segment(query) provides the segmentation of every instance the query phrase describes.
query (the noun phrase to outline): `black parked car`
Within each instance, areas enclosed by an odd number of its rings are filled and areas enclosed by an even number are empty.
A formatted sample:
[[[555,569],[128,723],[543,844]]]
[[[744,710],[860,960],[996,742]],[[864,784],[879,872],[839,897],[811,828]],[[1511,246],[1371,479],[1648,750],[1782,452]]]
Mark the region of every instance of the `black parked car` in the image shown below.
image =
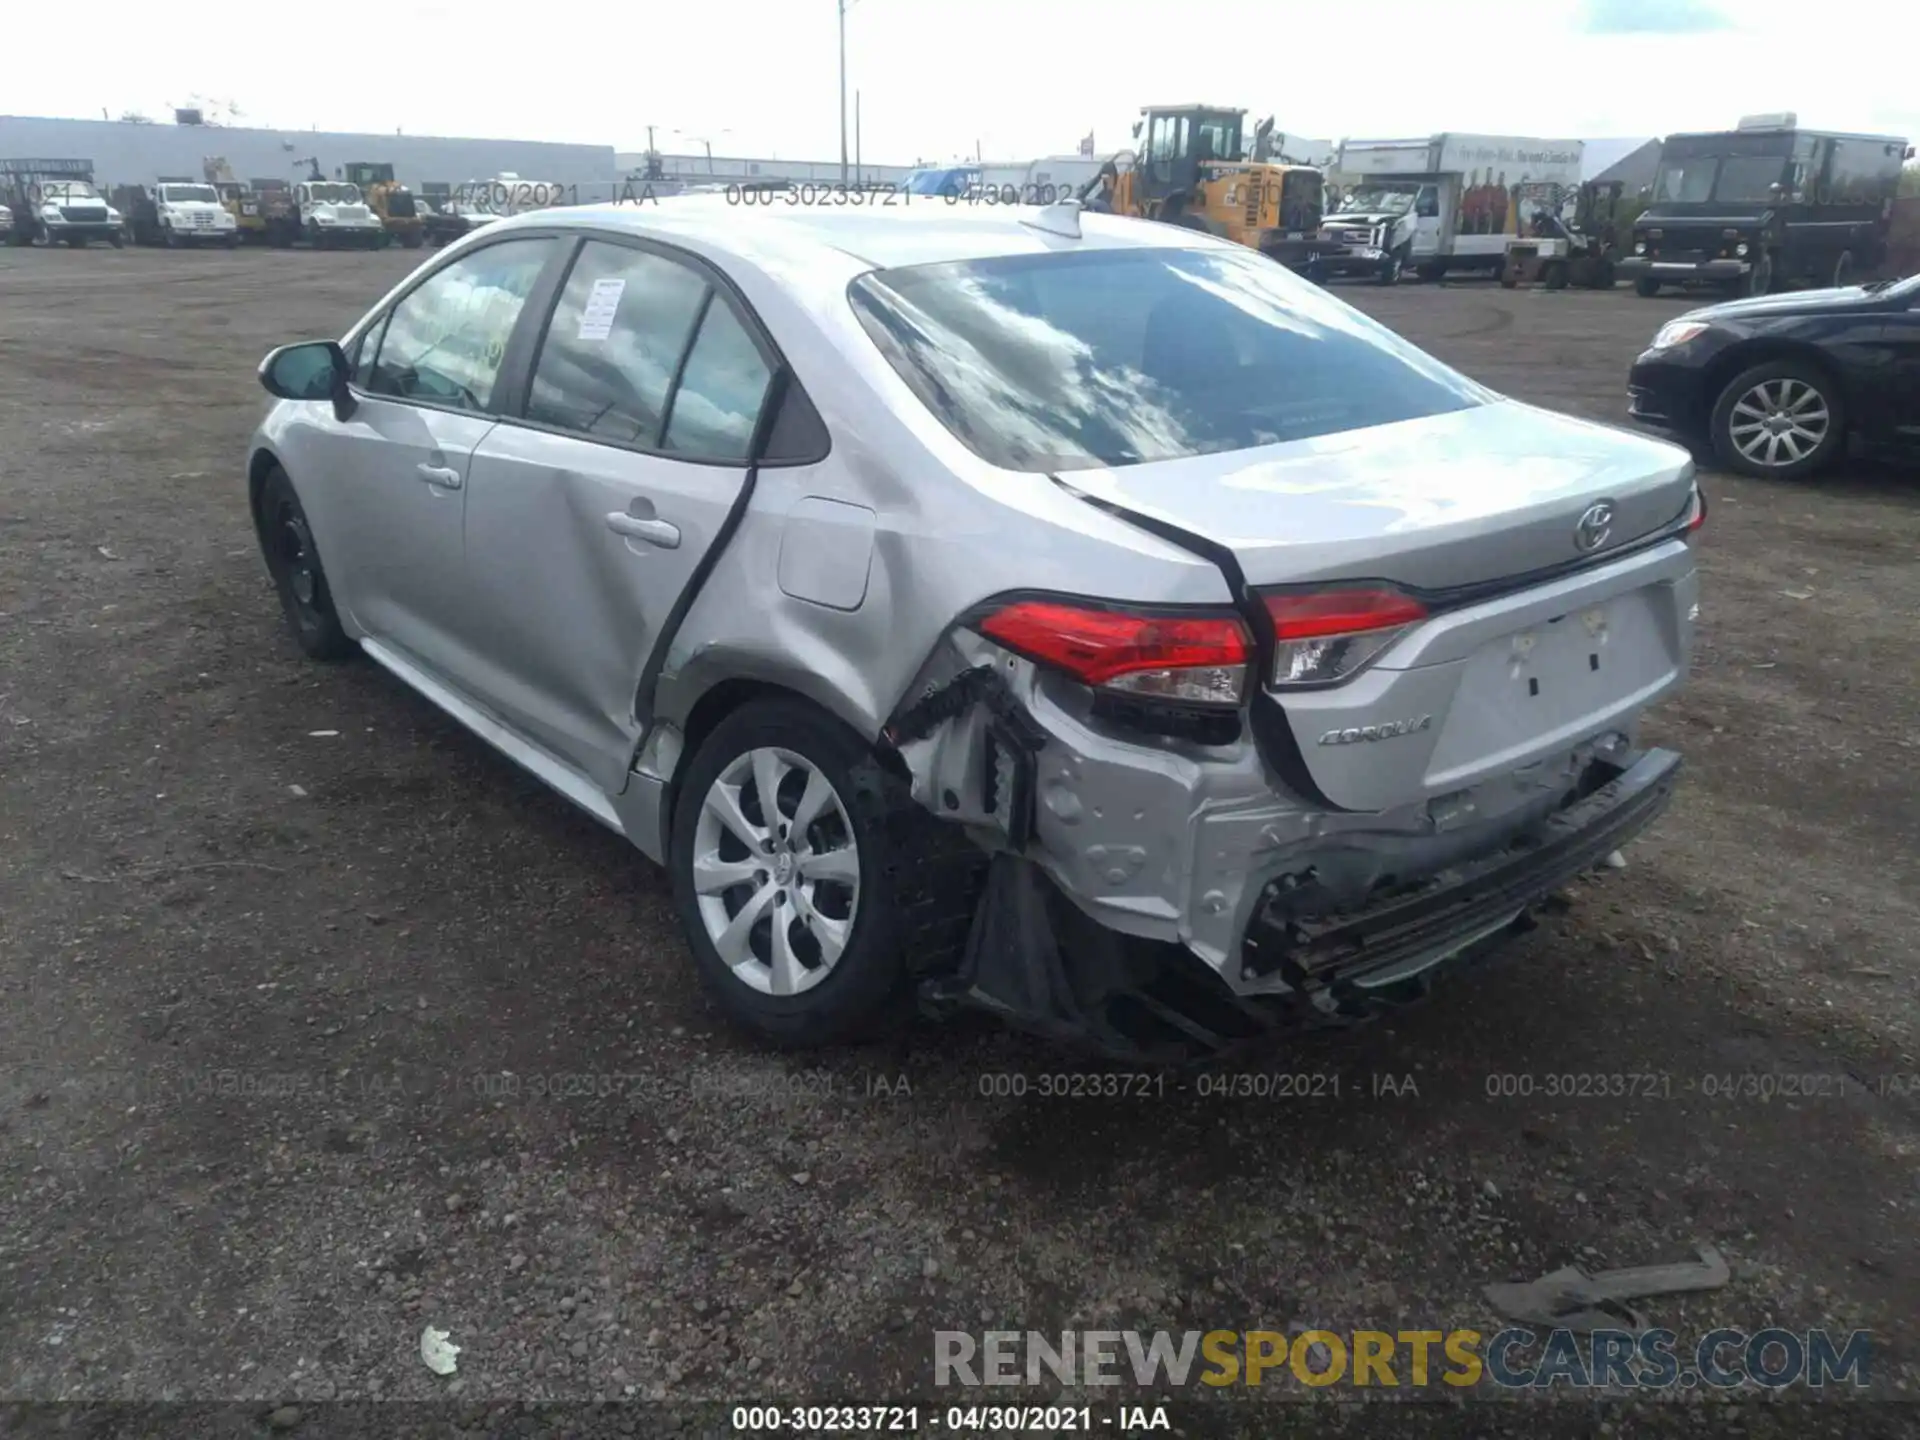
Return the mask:
[[[1903,280],[1730,301],[1691,311],[1664,325],[1631,368],[1629,413],[1636,420],[1674,430],[1690,441],[1708,444],[1726,466],[1747,475],[1794,478],[1811,474],[1847,453],[1848,440],[1920,452],[1920,274]]]

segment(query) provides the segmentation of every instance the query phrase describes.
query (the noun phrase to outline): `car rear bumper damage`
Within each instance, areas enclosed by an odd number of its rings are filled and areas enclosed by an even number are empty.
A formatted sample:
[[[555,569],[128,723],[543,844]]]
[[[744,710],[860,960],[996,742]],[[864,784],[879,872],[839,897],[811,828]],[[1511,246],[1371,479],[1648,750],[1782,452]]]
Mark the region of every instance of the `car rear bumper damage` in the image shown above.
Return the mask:
[[[1035,862],[1006,851],[994,857],[959,970],[925,982],[922,998],[936,1013],[963,1007],[986,1010],[1019,1027],[1121,1062],[1177,1063],[1211,1059],[1299,1030],[1360,1021],[1426,994],[1439,972],[1483,954],[1508,934],[1527,926],[1533,905],[1645,829],[1670,803],[1682,763],[1672,751],[1650,750],[1587,759],[1572,792],[1488,853],[1456,861],[1358,907],[1341,906],[1310,867],[1268,881],[1240,941],[1238,985],[1182,945],[1123,934],[1092,920]]]

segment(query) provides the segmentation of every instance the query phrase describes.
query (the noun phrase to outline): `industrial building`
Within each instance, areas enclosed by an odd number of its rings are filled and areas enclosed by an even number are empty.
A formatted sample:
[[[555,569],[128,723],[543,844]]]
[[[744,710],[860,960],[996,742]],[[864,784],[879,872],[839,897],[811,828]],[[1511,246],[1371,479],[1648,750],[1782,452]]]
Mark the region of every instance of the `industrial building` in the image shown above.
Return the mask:
[[[509,173],[533,180],[564,185],[610,184],[621,176],[612,146],[528,141],[261,129],[219,126],[0,116],[0,158],[50,158],[90,160],[98,182],[105,186],[150,182],[165,174],[200,179],[205,158],[223,156],[240,180],[303,178],[310,156],[331,179],[350,161],[391,163],[399,180],[414,186],[427,182],[462,183]]]
[[[661,153],[655,157],[665,178],[689,183],[784,179],[796,183],[838,183],[842,175],[839,161],[814,161]],[[850,183],[904,183],[913,167],[849,162],[845,176]],[[643,174],[649,158],[645,152],[619,152],[615,160],[622,176]]]

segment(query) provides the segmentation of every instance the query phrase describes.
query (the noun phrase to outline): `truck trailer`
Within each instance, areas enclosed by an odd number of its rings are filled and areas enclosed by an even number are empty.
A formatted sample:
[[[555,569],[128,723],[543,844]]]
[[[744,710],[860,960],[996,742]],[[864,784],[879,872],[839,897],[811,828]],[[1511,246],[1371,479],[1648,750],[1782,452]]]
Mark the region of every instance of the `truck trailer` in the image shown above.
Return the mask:
[[[1345,248],[1327,262],[1329,274],[1366,274],[1390,284],[1407,268],[1429,281],[1451,272],[1473,270],[1497,275],[1505,267],[1508,239],[1521,234],[1529,218],[1523,198],[1556,186],[1572,192],[1580,186],[1583,142],[1570,139],[1443,133],[1421,139],[1343,140],[1332,169],[1344,186],[1338,208],[1326,218],[1320,234]]]

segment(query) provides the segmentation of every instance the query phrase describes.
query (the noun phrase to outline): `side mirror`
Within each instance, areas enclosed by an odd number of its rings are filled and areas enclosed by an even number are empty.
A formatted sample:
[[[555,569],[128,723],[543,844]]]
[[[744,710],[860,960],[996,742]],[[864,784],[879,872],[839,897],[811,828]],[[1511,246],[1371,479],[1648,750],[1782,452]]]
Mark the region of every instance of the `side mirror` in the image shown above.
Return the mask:
[[[334,340],[292,344],[274,349],[261,363],[257,373],[264,389],[277,398],[300,401],[331,400],[337,419],[346,420],[357,407],[349,388],[350,369],[343,348]]]

